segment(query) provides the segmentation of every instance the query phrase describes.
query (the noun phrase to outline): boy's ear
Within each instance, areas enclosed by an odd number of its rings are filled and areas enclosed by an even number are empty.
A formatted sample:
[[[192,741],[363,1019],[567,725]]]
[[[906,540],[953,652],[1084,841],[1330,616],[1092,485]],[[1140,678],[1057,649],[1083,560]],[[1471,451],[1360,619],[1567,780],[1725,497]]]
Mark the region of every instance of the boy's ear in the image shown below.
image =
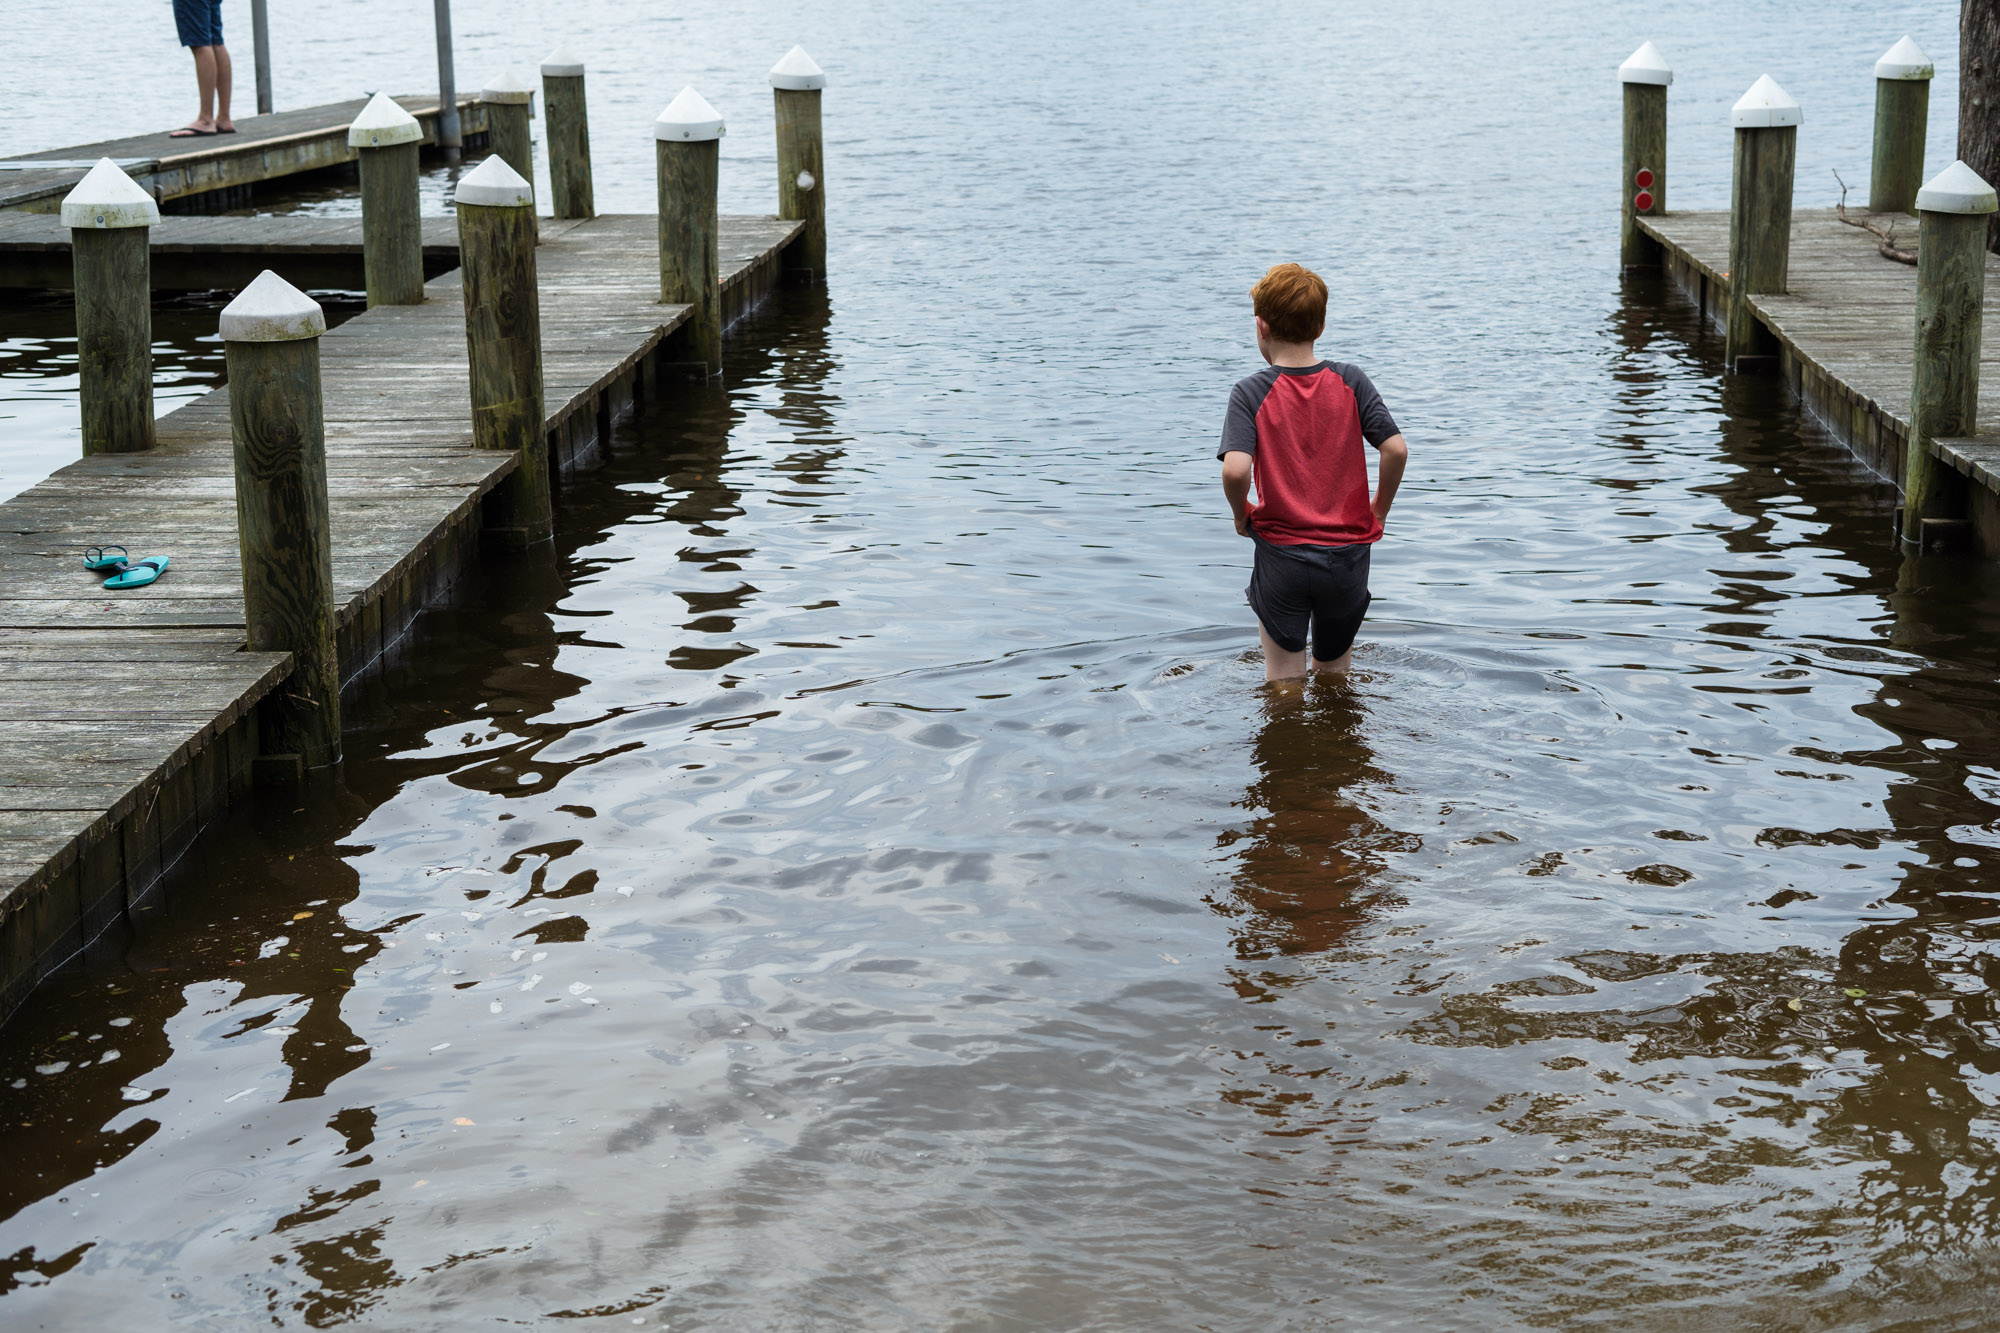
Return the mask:
[[[1262,340],[1269,340],[1270,336],[1269,326],[1263,317],[1253,315],[1253,320],[1258,337]]]

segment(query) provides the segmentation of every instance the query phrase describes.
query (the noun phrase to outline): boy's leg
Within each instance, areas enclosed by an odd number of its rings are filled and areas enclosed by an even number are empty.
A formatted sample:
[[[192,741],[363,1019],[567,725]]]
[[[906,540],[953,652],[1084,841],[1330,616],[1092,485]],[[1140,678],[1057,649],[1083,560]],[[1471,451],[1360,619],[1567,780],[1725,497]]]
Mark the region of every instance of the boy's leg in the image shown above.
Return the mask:
[[[1259,630],[1265,661],[1267,682],[1301,678],[1308,673],[1308,655],[1305,647],[1295,651],[1288,650],[1277,643],[1260,620]]]
[[[1341,675],[1347,674],[1351,666],[1352,648],[1331,661],[1314,658],[1311,664],[1313,671]]]

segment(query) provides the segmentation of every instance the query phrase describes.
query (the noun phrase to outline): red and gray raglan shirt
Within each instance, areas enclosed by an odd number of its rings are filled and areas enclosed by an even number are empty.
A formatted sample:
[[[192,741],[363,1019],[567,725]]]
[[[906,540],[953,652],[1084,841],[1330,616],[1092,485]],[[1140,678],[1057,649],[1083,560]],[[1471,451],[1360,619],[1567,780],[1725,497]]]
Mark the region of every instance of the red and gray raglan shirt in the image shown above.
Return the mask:
[[[1239,381],[1232,390],[1217,458],[1236,450],[1252,455],[1256,502],[1249,511],[1255,535],[1273,545],[1339,546],[1374,543],[1382,537],[1382,526],[1373,513],[1363,440],[1376,447],[1400,432],[1370,378],[1352,364],[1323,361],[1308,367],[1271,366]]]

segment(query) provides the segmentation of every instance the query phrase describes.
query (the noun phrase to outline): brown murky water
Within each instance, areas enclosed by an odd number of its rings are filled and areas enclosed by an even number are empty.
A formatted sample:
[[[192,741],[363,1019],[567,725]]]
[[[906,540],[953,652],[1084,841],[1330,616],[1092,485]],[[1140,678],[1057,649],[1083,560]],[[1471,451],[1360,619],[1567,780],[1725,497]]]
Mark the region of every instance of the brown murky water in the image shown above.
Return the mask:
[[[0,1307],[9,1327],[253,1326],[1105,1329],[1594,1327],[1991,1328],[2000,1115],[1993,868],[2000,843],[2000,591],[1989,568],[1900,558],[1886,537],[1890,498],[1769,382],[1723,380],[1715,342],[1658,283],[1615,276],[1613,65],[1678,22],[1676,204],[1719,203],[1727,152],[1717,115],[1766,62],[1808,103],[1799,189],[1867,151],[1866,63],[1907,27],[1943,61],[1935,17],[1833,5],[1808,32],[1689,4],[1648,32],[1581,5],[1499,33],[1468,5],[1303,21],[1304,36],[1209,12],[1010,10],[935,33],[901,9],[808,42],[834,72],[835,286],[790,294],[731,339],[727,376],[621,428],[605,467],[566,486],[554,552],[482,566],[352,702],[345,772],[305,800],[264,798],[197,846],[159,919],[49,985],[9,1024],[0,1063]],[[1241,288],[1275,256],[1323,266],[1336,291],[1329,347],[1370,367],[1414,445],[1352,684],[1267,693],[1209,455],[1228,383],[1248,367]],[[1443,119],[1404,98],[1409,63],[1484,72]],[[1251,109],[1228,139],[1188,106],[1195,50],[1211,95]],[[762,199],[759,129],[734,137],[724,188]],[[702,60],[756,71],[715,10]],[[1296,114],[1332,126],[1323,145],[1283,138]],[[1286,60],[1308,38],[1342,76]]]

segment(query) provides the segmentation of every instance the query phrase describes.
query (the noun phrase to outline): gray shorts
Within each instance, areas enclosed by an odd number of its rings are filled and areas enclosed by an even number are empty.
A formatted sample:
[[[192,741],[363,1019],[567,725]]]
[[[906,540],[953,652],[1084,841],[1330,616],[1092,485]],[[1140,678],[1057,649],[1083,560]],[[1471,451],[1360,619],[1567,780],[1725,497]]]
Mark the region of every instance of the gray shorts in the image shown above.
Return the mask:
[[[1337,546],[1273,545],[1253,535],[1255,554],[1252,576],[1245,596],[1271,639],[1288,652],[1303,651],[1310,633],[1314,659],[1331,662],[1346,653],[1353,644],[1371,599],[1368,586],[1371,544]]]

